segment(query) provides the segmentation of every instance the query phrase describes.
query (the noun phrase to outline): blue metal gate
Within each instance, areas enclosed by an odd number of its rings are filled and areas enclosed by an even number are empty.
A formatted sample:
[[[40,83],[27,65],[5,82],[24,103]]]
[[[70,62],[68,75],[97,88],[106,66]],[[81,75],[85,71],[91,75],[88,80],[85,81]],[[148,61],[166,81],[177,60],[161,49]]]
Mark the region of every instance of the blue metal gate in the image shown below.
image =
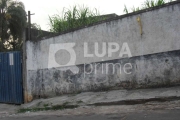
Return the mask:
[[[6,53],[0,53],[0,102],[3,103],[10,103],[19,104],[23,103],[23,95],[22,78],[22,67],[21,52],[8,52]]]

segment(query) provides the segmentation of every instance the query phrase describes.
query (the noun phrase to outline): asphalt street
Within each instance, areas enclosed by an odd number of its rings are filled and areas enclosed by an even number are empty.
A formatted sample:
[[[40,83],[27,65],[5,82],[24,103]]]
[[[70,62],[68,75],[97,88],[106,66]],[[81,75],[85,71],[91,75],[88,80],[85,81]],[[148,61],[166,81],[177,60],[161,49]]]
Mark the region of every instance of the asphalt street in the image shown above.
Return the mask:
[[[70,115],[66,116],[60,116],[56,115],[50,116],[52,115],[30,116],[15,116],[0,118],[2,120],[180,120],[180,110],[176,109],[177,110],[162,110],[144,111],[139,111],[130,113],[116,114],[114,114],[99,115],[93,114],[89,115],[73,116]]]

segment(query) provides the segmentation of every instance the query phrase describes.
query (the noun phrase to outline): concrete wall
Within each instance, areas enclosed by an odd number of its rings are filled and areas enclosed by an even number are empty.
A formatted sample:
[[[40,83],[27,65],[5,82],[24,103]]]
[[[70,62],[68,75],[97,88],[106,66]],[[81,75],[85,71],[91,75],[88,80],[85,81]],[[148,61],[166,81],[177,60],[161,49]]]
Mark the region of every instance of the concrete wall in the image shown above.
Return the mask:
[[[48,39],[36,41],[26,41],[27,53],[27,87],[29,98],[38,97],[50,97],[68,93],[97,90],[103,90],[115,88],[140,88],[174,85],[180,83],[180,74],[179,76],[180,66],[180,33],[179,35],[180,27],[180,2],[174,2],[174,3],[158,8],[150,10],[147,10],[125,16],[121,16],[112,20],[106,21],[99,24],[86,27],[75,31],[62,34]],[[85,57],[84,54],[85,50],[84,47],[84,43],[88,43],[88,50],[91,54],[97,52],[94,48],[95,42],[99,43],[101,54],[102,50],[102,44],[107,44],[106,51],[112,47],[108,46],[109,43],[116,43],[121,46],[118,51],[113,53],[110,58],[107,53],[102,57],[97,57],[95,54],[94,57]],[[55,63],[59,62],[65,64],[70,60],[70,56],[67,52],[61,53],[58,49],[70,47],[63,43],[73,43],[75,44],[73,48],[76,56],[72,57],[77,59],[71,63],[62,67]],[[108,72],[107,74],[101,72],[105,69],[104,65],[100,66],[97,66],[98,64],[107,63],[119,64],[115,67],[115,73]],[[131,54],[130,58],[126,55],[122,57],[119,56],[123,44],[127,44]],[[105,70],[112,71],[114,67],[109,67]],[[76,71],[76,65],[79,69],[79,72]],[[91,66],[96,65],[96,70]],[[137,19],[141,19],[139,23]],[[53,54],[57,52],[59,54]],[[142,29],[142,35],[141,32],[141,27]],[[56,60],[53,58],[56,57]]]
[[[56,96],[69,93],[76,93],[86,91],[101,91],[115,89],[133,89],[138,88],[159,87],[175,85],[179,85],[180,81],[180,51],[175,51],[171,52],[168,52],[150,55],[138,57],[135,57],[128,59],[115,60],[97,63],[98,65],[95,72],[95,62],[92,68],[89,64],[84,67],[84,65],[78,65],[80,72],[74,75],[70,70],[66,70],[66,71],[54,68],[55,69],[42,69],[29,71],[29,82],[31,86],[31,90],[34,98],[39,98],[43,97],[43,98]],[[115,73],[112,72],[113,67],[109,65],[107,74],[105,74],[107,70],[105,70],[101,65],[105,66],[106,62],[111,63],[120,63],[122,66],[115,66]],[[128,63],[132,63],[132,69],[128,70],[124,70],[124,65],[128,65]],[[92,70],[91,74],[84,74],[83,71],[89,72]],[[104,73],[102,73],[102,69],[104,69]],[[132,73],[127,75],[126,73]]]

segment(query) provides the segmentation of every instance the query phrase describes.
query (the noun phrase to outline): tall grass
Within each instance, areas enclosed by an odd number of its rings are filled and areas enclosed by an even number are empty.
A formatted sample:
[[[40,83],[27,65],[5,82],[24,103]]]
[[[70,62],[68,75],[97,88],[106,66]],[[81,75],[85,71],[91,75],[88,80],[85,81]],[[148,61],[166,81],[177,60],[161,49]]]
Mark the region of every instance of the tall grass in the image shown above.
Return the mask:
[[[141,10],[153,7],[162,5],[169,2],[172,2],[174,0],[146,0],[142,5],[142,7],[136,7],[138,8],[133,7],[132,6],[131,11],[129,11],[126,5],[124,7],[124,11],[123,12],[127,14],[130,12],[135,12]]]
[[[78,6],[74,6],[74,7],[69,9],[65,8],[64,9],[62,13],[62,15],[57,14],[50,17],[49,15],[49,17],[50,25],[49,23],[50,29],[50,31],[53,32],[61,32],[76,28],[83,26],[84,26],[97,22],[101,20],[102,19],[98,17],[96,17],[100,15],[97,9],[93,9],[92,11],[89,7],[82,6],[76,7]]]

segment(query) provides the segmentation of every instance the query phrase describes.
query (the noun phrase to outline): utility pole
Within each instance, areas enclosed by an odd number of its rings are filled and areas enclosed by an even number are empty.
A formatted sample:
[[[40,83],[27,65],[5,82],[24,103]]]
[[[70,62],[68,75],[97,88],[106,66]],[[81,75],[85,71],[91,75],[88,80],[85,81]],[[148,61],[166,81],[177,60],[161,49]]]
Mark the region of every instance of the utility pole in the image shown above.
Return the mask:
[[[36,15],[34,14],[35,13],[31,14],[29,10],[28,12],[28,40],[31,40],[31,15],[32,15]]]
[[[23,89],[24,99],[24,103],[30,102],[29,101],[29,97],[27,89],[27,72],[26,61],[27,57],[26,50],[26,42],[27,40],[31,40],[31,15],[35,15],[36,14],[31,14],[29,10],[28,12],[28,16],[27,14],[28,18],[28,32],[26,32],[26,29],[24,30],[23,35]],[[27,35],[28,33],[28,39],[27,37],[26,33]]]

